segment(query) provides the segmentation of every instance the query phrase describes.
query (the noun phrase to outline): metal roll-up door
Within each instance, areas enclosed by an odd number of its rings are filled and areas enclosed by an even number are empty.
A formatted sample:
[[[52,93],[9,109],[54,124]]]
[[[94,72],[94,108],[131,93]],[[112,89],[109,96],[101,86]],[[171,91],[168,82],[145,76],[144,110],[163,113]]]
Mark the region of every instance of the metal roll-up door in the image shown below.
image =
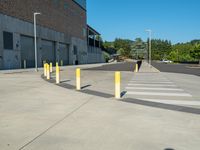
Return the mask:
[[[26,36],[22,36],[20,37],[21,43],[21,66],[22,68],[26,67],[27,68],[31,68],[35,67],[35,59],[34,44],[34,38]],[[25,61],[26,63],[26,64],[24,63]]]
[[[69,65],[69,46],[67,44],[63,44],[59,43],[59,61],[63,60],[61,61],[63,61],[63,65]]]
[[[54,42],[45,40],[42,40],[42,61],[45,61],[49,63],[51,62],[55,64],[56,60],[55,53],[55,46]]]

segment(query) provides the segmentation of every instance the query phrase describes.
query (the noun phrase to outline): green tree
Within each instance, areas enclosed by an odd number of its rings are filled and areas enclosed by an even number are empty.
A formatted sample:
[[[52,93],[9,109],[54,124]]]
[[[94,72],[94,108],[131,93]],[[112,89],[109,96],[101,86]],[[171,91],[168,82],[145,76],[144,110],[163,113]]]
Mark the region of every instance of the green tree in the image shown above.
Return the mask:
[[[125,57],[130,57],[131,55],[130,51],[131,53],[131,44],[130,40],[118,39],[117,38],[114,42],[114,46],[116,50],[117,48],[117,51],[120,51],[121,55]]]
[[[195,59],[199,61],[199,65],[200,63],[200,44],[195,44],[195,46],[193,50],[191,52],[191,56]]]

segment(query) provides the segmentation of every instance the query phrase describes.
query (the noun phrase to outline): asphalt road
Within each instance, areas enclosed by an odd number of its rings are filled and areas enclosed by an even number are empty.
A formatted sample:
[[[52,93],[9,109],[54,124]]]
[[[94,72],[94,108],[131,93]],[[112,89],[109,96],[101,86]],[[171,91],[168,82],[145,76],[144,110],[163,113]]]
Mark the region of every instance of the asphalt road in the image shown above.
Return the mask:
[[[161,62],[157,63],[159,62],[152,62],[152,65],[156,68],[162,72],[178,73],[187,74],[195,75],[200,76],[200,66],[199,68],[197,67],[191,67],[194,65],[188,64],[166,64]]]
[[[86,69],[84,70],[88,70],[101,71],[134,71],[135,65],[137,63],[131,62],[126,62],[124,63],[112,64],[108,64],[98,67],[97,67]]]

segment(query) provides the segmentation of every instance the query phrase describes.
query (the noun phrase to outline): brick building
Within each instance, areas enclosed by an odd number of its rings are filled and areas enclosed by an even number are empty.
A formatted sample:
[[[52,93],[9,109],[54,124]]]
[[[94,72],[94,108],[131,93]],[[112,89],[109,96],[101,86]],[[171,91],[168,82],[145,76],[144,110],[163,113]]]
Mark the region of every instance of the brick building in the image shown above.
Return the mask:
[[[41,15],[36,15],[37,25],[37,50],[38,66],[42,66],[44,61],[51,62],[63,62],[64,65],[94,63],[103,62],[101,47],[97,37],[100,34],[87,25],[86,0],[16,0],[0,0],[0,69],[14,69],[28,67],[35,67],[34,34],[34,19],[33,14],[40,11]]]

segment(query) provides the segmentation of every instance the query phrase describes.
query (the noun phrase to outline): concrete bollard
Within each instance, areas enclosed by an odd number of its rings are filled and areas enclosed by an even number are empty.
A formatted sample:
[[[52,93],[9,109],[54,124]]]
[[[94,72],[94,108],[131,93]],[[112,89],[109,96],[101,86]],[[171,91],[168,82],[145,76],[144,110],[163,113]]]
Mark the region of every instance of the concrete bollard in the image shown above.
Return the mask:
[[[81,78],[81,72],[80,68],[77,68],[76,71],[76,90],[81,90],[81,81],[80,76]]]
[[[121,97],[121,92],[120,88],[121,80],[121,73],[119,72],[115,72],[115,97],[116,99],[120,99]]]
[[[26,60],[24,60],[23,64],[24,62],[24,69],[28,68],[27,67]]]
[[[47,80],[50,80],[50,67],[48,63],[47,66]]]
[[[43,67],[44,71],[44,75],[46,78],[47,74],[47,65],[48,64],[44,63],[44,69]]]
[[[61,66],[63,66],[63,60],[61,60]]]
[[[135,71],[137,74],[138,70],[138,64],[136,64],[135,67]]]
[[[51,62],[50,64],[50,73],[54,72],[53,71],[53,66]]]
[[[60,67],[58,66],[56,66],[56,84],[59,84],[60,82]]]

